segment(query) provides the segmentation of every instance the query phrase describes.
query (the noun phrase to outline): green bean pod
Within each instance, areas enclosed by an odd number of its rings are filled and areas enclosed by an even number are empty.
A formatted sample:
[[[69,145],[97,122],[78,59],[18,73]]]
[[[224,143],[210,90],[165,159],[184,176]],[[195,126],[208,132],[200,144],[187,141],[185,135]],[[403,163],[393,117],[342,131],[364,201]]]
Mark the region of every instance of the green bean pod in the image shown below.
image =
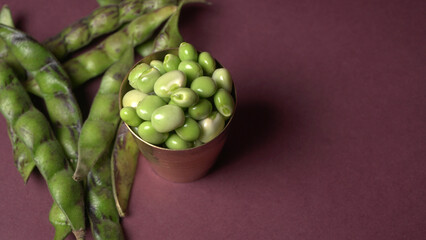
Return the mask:
[[[14,163],[18,171],[21,175],[25,183],[26,183],[31,173],[35,166],[35,163],[32,158],[31,152],[20,139],[19,139],[14,130],[8,123],[8,134],[12,145],[13,153]],[[17,60],[10,52],[7,47],[5,42],[0,38],[0,58],[4,60],[7,65],[12,68],[14,73],[22,73],[17,76],[20,79],[22,79],[22,75],[24,75],[25,71]],[[0,23],[4,24],[11,27],[15,27],[13,21],[9,7],[4,4],[0,12]]]
[[[181,9],[185,4],[190,3],[208,3],[204,0],[180,0],[178,8],[175,13],[171,16],[162,29],[155,38],[153,42],[153,47],[152,52],[155,52],[170,48],[175,48],[179,46],[183,39],[179,31],[178,25]]]
[[[176,6],[166,6],[150,13],[142,15],[134,20],[124,28],[108,37],[93,49],[66,62],[65,61],[64,68],[69,74],[73,85],[77,86],[105,71],[111,65],[118,60],[127,48],[132,48],[149,38],[158,26],[172,14],[176,11]]]
[[[120,217],[117,211],[113,195],[111,175],[110,150],[108,153],[103,155],[94,166],[89,173],[87,177],[87,187],[88,211],[88,215],[94,240],[124,240],[124,236],[120,222]]]
[[[26,183],[35,165],[31,150],[19,139],[12,126],[8,124],[8,132],[12,146],[15,165],[23,178]],[[69,221],[66,216],[54,201],[49,216],[49,220],[55,229],[55,233],[54,240],[63,240],[72,230],[69,224]],[[11,67],[15,73],[21,73],[17,76],[20,80],[27,74],[15,57],[9,52],[5,43],[1,38],[0,40],[0,58],[3,58],[7,64]],[[11,15],[10,10],[5,4],[0,12],[0,23],[4,24],[11,27],[14,27],[13,21]]]
[[[121,0],[97,0],[97,1],[100,6],[104,6],[113,4],[117,4],[121,2]]]
[[[72,230],[69,221],[66,216],[55,202],[54,202],[49,213],[49,219],[50,223],[54,226],[55,230],[54,240],[64,240],[67,236]]]
[[[31,173],[35,166],[35,162],[33,160],[30,149],[28,149],[24,143],[19,139],[12,127],[8,124],[8,131],[9,137],[11,141],[13,152],[14,163],[18,171],[22,177],[25,183],[26,183]]]
[[[36,165],[39,171],[46,181],[50,193],[60,209],[64,212],[77,239],[83,239],[85,231],[84,203],[83,196],[83,190],[81,185],[72,180],[72,170],[67,167],[67,159],[60,144],[56,139],[53,131],[44,115],[33,106],[29,97],[20,83],[12,71],[4,62],[0,60],[0,103],[1,101],[0,109],[8,124],[12,126],[18,136],[31,152]]]
[[[145,57],[149,55],[153,52],[154,46],[154,42],[155,38],[153,37],[151,37],[151,38],[139,45],[135,47],[136,52],[140,55],[140,56]]]
[[[177,11],[172,15],[161,30],[155,37],[150,39],[144,43],[140,45],[135,48],[139,55],[145,57],[154,52],[160,51],[165,49],[178,47],[183,40],[183,39],[179,31],[178,24],[179,19],[182,6],[188,3],[204,3],[208,4],[208,2],[204,0],[180,0]],[[172,70],[178,69],[177,68]]]
[[[0,24],[0,36],[6,43],[12,53],[26,70],[32,75],[40,88],[50,118],[53,124],[57,138],[63,147],[68,157],[73,162],[77,160],[77,143],[80,132],[82,119],[81,113],[75,98],[71,90],[68,77],[57,61],[51,53],[30,37],[24,33],[15,29]]]
[[[0,40],[0,58],[5,59],[5,60],[10,68],[11,67],[16,75],[21,80],[26,78],[26,72],[20,64],[19,62],[11,53],[6,44],[1,38]],[[12,17],[11,12],[8,6],[8,5],[5,4],[0,11],[0,24],[3,24],[10,27],[14,28],[14,23]]]
[[[116,30],[125,23],[129,22],[136,18],[142,14],[169,5],[176,4],[176,0],[145,0],[127,0],[119,3],[103,6],[95,10],[89,15],[72,24],[53,37],[47,40],[44,44],[58,59],[63,59],[69,54],[89,44],[95,38],[105,34],[110,33]]]
[[[129,48],[124,54],[121,59],[110,67],[103,76],[98,92],[94,99],[88,118],[83,125],[78,143],[78,161],[73,178],[76,180],[81,180],[85,178],[92,167],[109,149],[115,135],[118,124],[120,120],[118,102],[118,95],[121,83],[127,72],[132,67],[134,59],[133,49]]]
[[[124,123],[121,123],[117,133],[111,157],[112,178],[112,182],[114,198],[117,209],[120,217],[124,217],[126,214],[131,190],[136,172],[137,164],[138,164],[139,150],[136,141]]]
[[[14,55],[11,53],[3,39],[0,38],[0,58],[4,59],[7,63],[13,70],[15,74],[21,80],[22,80],[26,79],[27,75],[26,71],[25,70],[21,65]]]

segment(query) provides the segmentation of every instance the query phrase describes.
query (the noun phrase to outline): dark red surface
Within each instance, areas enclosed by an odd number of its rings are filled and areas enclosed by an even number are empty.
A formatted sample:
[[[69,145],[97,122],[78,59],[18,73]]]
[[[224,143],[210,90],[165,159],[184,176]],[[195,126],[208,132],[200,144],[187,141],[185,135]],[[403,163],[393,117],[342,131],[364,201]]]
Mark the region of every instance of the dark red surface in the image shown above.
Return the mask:
[[[141,157],[130,203],[130,215],[122,221],[128,239],[325,239],[426,239],[426,48],[425,15],[426,5],[424,1],[331,1],[273,1],[211,0],[212,6],[191,5],[185,8],[181,22],[182,33],[186,41],[192,42],[198,49],[211,52],[233,75],[238,93],[238,109],[230,136],[218,163],[206,178],[189,184],[177,184],[166,182],[155,175]],[[29,240],[53,239],[53,230],[48,221],[48,213],[52,201],[40,174],[33,174],[25,187],[12,162],[12,154],[4,119],[0,118],[0,148],[2,164],[0,170],[0,239]],[[10,5],[19,27],[33,35],[37,40],[44,40],[71,22],[87,14],[97,6],[95,0],[54,1],[44,0],[0,0]],[[79,89],[78,97],[81,102],[90,102],[100,81],[94,81]]]

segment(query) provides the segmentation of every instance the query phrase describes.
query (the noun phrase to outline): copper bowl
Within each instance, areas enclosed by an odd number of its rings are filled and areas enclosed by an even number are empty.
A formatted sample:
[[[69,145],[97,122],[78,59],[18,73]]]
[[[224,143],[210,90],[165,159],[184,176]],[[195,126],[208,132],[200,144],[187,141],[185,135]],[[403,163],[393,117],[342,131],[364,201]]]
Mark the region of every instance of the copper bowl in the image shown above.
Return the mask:
[[[209,142],[200,146],[183,150],[173,150],[157,146],[149,143],[140,138],[126,123],[128,129],[136,140],[139,148],[143,155],[148,161],[150,166],[156,174],[165,179],[174,182],[179,182],[181,183],[194,181],[206,175],[215,162],[225,143],[229,131],[229,127],[233,118],[233,114],[226,124],[222,132],[215,138]],[[170,49],[154,53],[142,59],[135,64],[134,67],[142,62],[148,64],[153,60],[163,60],[166,54],[170,53],[178,55],[178,49]],[[128,82],[128,73],[122,82],[119,94],[119,108],[122,109],[122,99],[125,93],[132,89]],[[232,92],[236,107],[236,96],[235,87],[234,85]],[[217,62],[218,67],[222,66]]]

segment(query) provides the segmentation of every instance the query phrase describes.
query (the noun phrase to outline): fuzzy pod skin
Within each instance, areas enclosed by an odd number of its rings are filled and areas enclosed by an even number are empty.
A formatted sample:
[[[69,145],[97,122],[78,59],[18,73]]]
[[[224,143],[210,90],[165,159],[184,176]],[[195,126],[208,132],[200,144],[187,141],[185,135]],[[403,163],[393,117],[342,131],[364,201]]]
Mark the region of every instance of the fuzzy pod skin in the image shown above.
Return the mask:
[[[4,40],[0,38],[0,58],[4,59],[7,63],[13,70],[14,72],[20,80],[22,80],[26,79],[27,75],[26,71],[25,70],[21,65],[14,55],[11,52],[7,46],[5,41]],[[1,25],[1,21],[0,23]]]
[[[83,193],[83,189],[80,184],[72,180],[72,171],[67,165],[67,158],[59,142],[57,141],[48,121],[41,112],[36,109],[32,104],[30,99],[23,87],[12,71],[4,62],[0,61],[0,102],[2,102],[0,109],[8,124],[12,126],[18,136],[31,152],[35,163],[41,174],[46,181],[49,190],[54,200],[66,216],[77,239],[83,239],[85,230],[85,219]]]
[[[74,163],[77,159],[77,143],[81,128],[82,116],[76,100],[71,90],[68,77],[57,60],[51,53],[30,37],[24,33],[15,29],[0,24],[0,36],[6,43],[12,53],[26,70],[32,75],[40,88],[42,96],[45,102],[48,114],[53,124],[57,138],[63,147],[67,156]]]
[[[151,37],[150,39],[139,45],[135,47],[135,50],[140,56],[145,57],[149,55],[153,52],[154,46],[154,37]]]
[[[32,157],[32,155],[31,151],[27,147],[19,138],[16,134],[13,128],[8,123],[8,131],[9,137],[11,141],[13,152],[14,163],[18,171],[22,177],[25,183],[26,183],[29,177],[35,166],[35,163]]]
[[[31,152],[26,146],[19,138],[16,134],[12,126],[7,123],[9,138],[12,146],[14,163],[18,171],[22,177],[25,183],[26,183],[31,173],[35,166],[35,163],[31,155]],[[7,47],[5,42],[0,38],[0,58],[3,59],[6,64],[13,69],[13,71],[19,79],[22,79],[24,74],[26,74],[25,71],[14,56],[10,52]],[[3,5],[3,6],[0,12],[0,23],[4,24],[11,27],[14,27],[14,25],[10,10],[7,5]]]
[[[190,3],[208,3],[204,0],[180,0],[178,8],[175,13],[171,16],[162,29],[155,38],[153,42],[153,47],[152,52],[155,52],[170,48],[174,48],[178,47],[183,40],[178,27],[179,20],[181,9],[185,4]]]
[[[120,2],[116,0],[109,0],[109,2],[115,1],[115,4],[109,4],[101,5],[102,7],[95,9],[92,13],[67,27],[55,36],[47,40],[44,44],[57,58],[62,60],[69,54],[89,44],[95,38],[114,31],[124,24],[131,21],[141,15],[145,13],[167,5],[177,4],[175,0],[167,0],[157,1],[149,0],[145,1],[141,0],[128,0]],[[101,2],[105,2],[108,0],[104,0]]]
[[[64,66],[65,70],[69,73],[73,86],[77,86],[98,75],[105,71],[110,66],[119,59],[127,48],[132,48],[141,43],[150,37],[158,26],[172,14],[174,13],[177,7],[175,6],[167,6],[143,15],[135,19],[124,28],[108,37],[93,49],[65,62]]]
[[[0,58],[4,59],[7,63],[12,68],[14,72],[20,80],[22,80],[26,78],[26,72],[20,64],[19,62],[8,49],[8,48],[5,42],[1,39],[0,40]],[[15,27],[9,7],[5,4],[0,11],[0,24],[3,24],[12,28],[14,28]]]
[[[178,47],[183,40],[178,27],[179,20],[181,9],[185,4],[190,3],[204,3],[208,4],[208,2],[204,0],[181,0],[179,3],[178,8],[175,13],[171,16],[158,34],[153,38],[140,45],[135,48],[137,52],[138,52],[140,56],[145,57],[154,52],[157,52],[165,49]]]
[[[97,1],[100,6],[104,6],[113,4],[117,4],[121,2],[121,0],[97,0]]]
[[[86,183],[87,191],[88,215],[94,240],[124,240],[124,236],[122,228],[120,224],[120,218],[116,206],[114,198],[111,175],[110,151],[109,151],[101,157],[90,171],[87,177],[87,185]]]
[[[71,231],[72,231],[69,221],[66,216],[59,207],[56,203],[53,203],[51,209],[49,213],[49,219],[50,223],[54,226],[55,230],[54,240],[64,240]]]
[[[25,183],[26,183],[31,173],[35,166],[31,150],[19,139],[12,126],[8,124],[8,134],[11,141],[13,152],[14,162]],[[49,216],[49,220],[55,229],[55,233],[54,240],[63,240],[72,230],[66,215],[62,211],[54,201]],[[3,58],[7,64],[13,68],[14,72],[18,72],[17,77],[20,79],[24,79],[23,75],[27,74],[15,57],[9,52],[5,43],[1,38],[0,40],[0,58]],[[11,27],[14,27],[13,21],[11,15],[10,10],[5,4],[0,12],[0,23],[4,24]]]
[[[121,59],[110,67],[103,76],[98,92],[94,99],[88,118],[83,125],[78,143],[78,161],[73,178],[78,181],[84,179],[92,167],[105,153],[109,152],[109,147],[113,140],[117,128],[120,121],[118,102],[118,95],[122,79],[124,78],[128,70],[132,67],[134,58],[133,52],[133,48],[129,48],[123,55]]]
[[[120,217],[124,217],[126,214],[131,191],[137,167],[139,154],[139,150],[136,141],[124,123],[121,123],[116,135],[116,137],[111,157],[112,179],[113,193],[116,206]]]

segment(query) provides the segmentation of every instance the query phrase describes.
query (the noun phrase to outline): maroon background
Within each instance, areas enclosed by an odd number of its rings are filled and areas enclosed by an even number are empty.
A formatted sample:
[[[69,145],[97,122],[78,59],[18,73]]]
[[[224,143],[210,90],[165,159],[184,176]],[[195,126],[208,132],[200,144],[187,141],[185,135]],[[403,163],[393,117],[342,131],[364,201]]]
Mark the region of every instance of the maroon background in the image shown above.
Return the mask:
[[[194,183],[176,184],[165,181],[154,174],[141,157],[130,205],[130,215],[122,221],[128,239],[411,239],[425,239],[426,233],[426,62],[425,1],[367,1],[313,0],[291,1],[239,1],[211,0],[212,6],[194,5],[184,8],[181,26],[183,37],[201,50],[208,51],[232,72],[238,93],[238,109],[229,139],[219,160],[209,175]],[[52,201],[39,173],[32,175],[27,185],[24,185],[12,162],[12,155],[4,118],[0,118],[0,149],[2,161],[0,171],[0,239],[53,239],[53,230],[48,221],[48,213]],[[90,13],[97,5],[96,0],[61,1],[39,0],[0,0],[9,4],[19,27],[41,41],[54,34],[70,23]],[[93,81],[78,90],[77,95],[85,114],[100,81]]]

